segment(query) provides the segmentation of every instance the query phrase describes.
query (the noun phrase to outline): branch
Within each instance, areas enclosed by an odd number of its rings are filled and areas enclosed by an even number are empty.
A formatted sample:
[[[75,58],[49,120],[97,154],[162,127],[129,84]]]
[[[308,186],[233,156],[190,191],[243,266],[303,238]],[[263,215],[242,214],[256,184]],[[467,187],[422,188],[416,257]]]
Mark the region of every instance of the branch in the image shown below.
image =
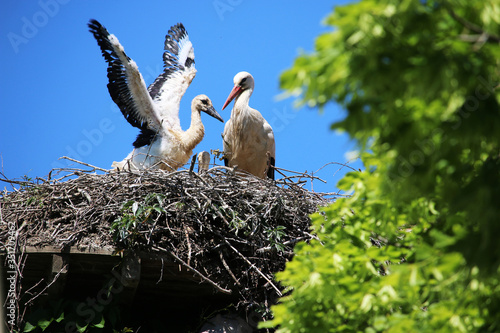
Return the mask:
[[[96,166],[91,165],[87,163],[83,162],[77,160],[66,156],[63,156],[58,159],[66,159],[83,165],[86,166],[93,168],[90,172],[98,170],[101,171],[108,173],[110,171]]]
[[[276,290],[277,294],[281,297],[282,295],[281,291],[277,288],[273,282],[264,274],[260,271],[258,267],[257,267],[251,262],[242,254],[235,248],[225,239],[225,243],[234,251],[245,261],[249,264],[251,268],[253,268]]]
[[[231,290],[225,289],[220,286],[211,280],[207,277],[206,277],[200,272],[191,266],[189,265],[176,255],[172,252],[164,248],[158,246],[154,246],[154,249],[155,248],[170,255],[184,266],[189,269],[196,273],[200,278],[214,286],[217,289],[222,292],[226,294],[231,294],[232,292]]]
[[[0,178],[0,182],[1,181],[11,184],[20,185],[20,186],[35,185],[30,181],[20,181],[12,180],[5,178]],[[4,177],[5,177],[2,173],[1,175]]]
[[[67,268],[68,264],[64,265],[54,277],[50,283],[46,285],[43,289],[29,300],[26,303],[25,301],[25,306],[31,303],[37,298],[43,294],[52,284],[56,282],[62,271],[63,271]],[[43,280],[42,278],[36,285],[31,288],[30,289],[30,290],[34,288],[36,286],[40,284]],[[27,293],[29,291],[28,289]]]
[[[196,161],[197,154],[194,154],[192,157],[190,166],[189,171],[191,173],[193,173],[194,166]]]
[[[360,171],[348,165],[349,162],[345,163],[335,162],[330,162],[328,163],[327,163],[313,173],[317,173],[324,168],[329,165],[336,164],[334,165],[339,165],[342,166],[338,169],[340,170],[345,167],[350,169],[354,171]]]
[[[222,252],[219,251],[219,255],[222,263],[225,268],[230,275],[238,286],[241,286],[241,284],[234,274],[233,273],[228,265],[225,260],[223,256]]]
[[[450,15],[458,22],[468,29],[483,36],[484,36],[485,42],[487,42],[500,43],[500,37],[496,35],[487,32],[479,26],[461,17],[449,6],[447,9]],[[481,38],[477,38],[479,39],[477,41],[481,42]]]

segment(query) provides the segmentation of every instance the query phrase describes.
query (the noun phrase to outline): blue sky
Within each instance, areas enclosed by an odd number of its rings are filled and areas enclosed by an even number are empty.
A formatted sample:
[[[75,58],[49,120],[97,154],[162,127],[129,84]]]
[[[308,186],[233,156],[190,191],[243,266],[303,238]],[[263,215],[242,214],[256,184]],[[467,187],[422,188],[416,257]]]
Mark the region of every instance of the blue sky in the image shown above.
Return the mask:
[[[276,166],[295,171],[316,171],[329,162],[347,163],[346,153],[356,148],[347,136],[329,131],[329,124],[345,116],[345,111],[332,103],[320,114],[317,109],[294,109],[294,99],[278,100],[280,74],[291,66],[298,53],[313,50],[315,36],[330,30],[321,23],[334,6],[347,1],[261,1],[238,0],[182,1],[102,1],[50,0],[30,1],[4,0],[0,17],[0,111],[0,168],[8,178],[31,177],[45,177],[52,168],[81,166],[58,158],[65,155],[104,168],[110,168],[112,162],[121,160],[130,152],[138,130],[129,125],[109,96],[107,89],[106,64],[94,39],[88,31],[87,23],[90,18],[97,19],[120,40],[128,56],[135,60],[148,86],[162,71],[162,58],[164,37],[170,27],[178,22],[184,23],[194,46],[197,74],[181,103],[180,117],[182,129],[188,129],[190,120],[190,100],[201,92],[209,96],[217,110],[226,121],[230,118],[230,108],[220,110],[232,87],[234,74],[245,69],[255,77],[255,89],[249,104],[261,112],[274,129],[276,140]],[[195,152],[222,148],[221,134],[225,125],[204,114],[205,139],[195,148]],[[328,184],[314,183],[314,190],[325,192],[335,191],[335,184],[348,169],[339,170],[339,165],[328,165],[317,174]],[[349,164],[359,169],[360,161]]]

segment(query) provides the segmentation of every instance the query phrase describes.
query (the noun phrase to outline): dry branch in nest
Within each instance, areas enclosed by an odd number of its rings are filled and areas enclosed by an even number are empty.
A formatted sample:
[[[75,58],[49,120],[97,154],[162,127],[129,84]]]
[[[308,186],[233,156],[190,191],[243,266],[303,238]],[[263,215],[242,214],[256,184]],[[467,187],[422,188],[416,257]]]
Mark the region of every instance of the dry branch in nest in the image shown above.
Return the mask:
[[[298,174],[274,182],[253,177],[241,177],[226,167],[215,167],[200,175],[186,170],[173,172],[153,171],[98,174],[72,169],[71,174],[79,177],[63,181],[49,179],[21,182],[21,188],[4,194],[0,199],[0,212],[3,222],[16,221],[19,227],[19,237],[28,246],[84,246],[88,248],[99,248],[111,245],[118,249],[138,249],[168,254],[176,261],[192,271],[220,291],[239,295],[239,305],[247,307],[264,303],[274,295],[281,295],[282,288],[274,280],[274,274],[284,268],[287,261],[291,259],[293,247],[298,241],[307,241],[314,237],[309,232],[310,221],[309,214],[317,211],[318,207],[332,203],[333,197],[304,190],[295,179],[300,178]],[[7,236],[6,222],[1,224],[0,241],[4,241]]]

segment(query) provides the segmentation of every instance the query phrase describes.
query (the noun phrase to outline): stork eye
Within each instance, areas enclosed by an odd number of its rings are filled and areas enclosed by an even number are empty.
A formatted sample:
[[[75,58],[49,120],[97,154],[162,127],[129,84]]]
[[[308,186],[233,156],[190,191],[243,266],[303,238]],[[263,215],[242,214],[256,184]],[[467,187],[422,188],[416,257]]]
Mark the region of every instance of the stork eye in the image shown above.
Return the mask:
[[[245,83],[247,79],[248,78],[244,78],[240,81],[240,85]]]
[[[202,100],[203,105],[208,105],[208,100],[204,99],[205,100]]]

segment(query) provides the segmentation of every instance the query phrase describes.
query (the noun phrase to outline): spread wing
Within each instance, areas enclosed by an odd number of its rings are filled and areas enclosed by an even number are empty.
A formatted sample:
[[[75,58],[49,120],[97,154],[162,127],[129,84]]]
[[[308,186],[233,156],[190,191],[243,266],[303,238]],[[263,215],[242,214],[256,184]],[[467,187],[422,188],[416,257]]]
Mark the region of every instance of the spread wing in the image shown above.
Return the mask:
[[[88,24],[90,31],[96,39],[105,60],[108,64],[107,75],[109,80],[108,87],[109,92],[113,100],[117,105],[126,119],[131,125],[140,129],[145,132],[158,131],[161,127],[161,123],[160,118],[156,115],[153,101],[147,89],[143,78],[139,71],[135,62],[126,55],[123,48],[116,37],[108,32],[106,28],[100,24],[97,20],[91,20]]]
[[[164,72],[158,76],[156,80],[149,86],[148,91],[155,104],[160,117],[163,121],[163,126],[180,130],[179,112],[180,102],[187,89],[194,78],[196,73],[194,58],[194,49],[187,33],[182,23],[178,23],[170,28],[165,38],[163,59],[164,63]]]

